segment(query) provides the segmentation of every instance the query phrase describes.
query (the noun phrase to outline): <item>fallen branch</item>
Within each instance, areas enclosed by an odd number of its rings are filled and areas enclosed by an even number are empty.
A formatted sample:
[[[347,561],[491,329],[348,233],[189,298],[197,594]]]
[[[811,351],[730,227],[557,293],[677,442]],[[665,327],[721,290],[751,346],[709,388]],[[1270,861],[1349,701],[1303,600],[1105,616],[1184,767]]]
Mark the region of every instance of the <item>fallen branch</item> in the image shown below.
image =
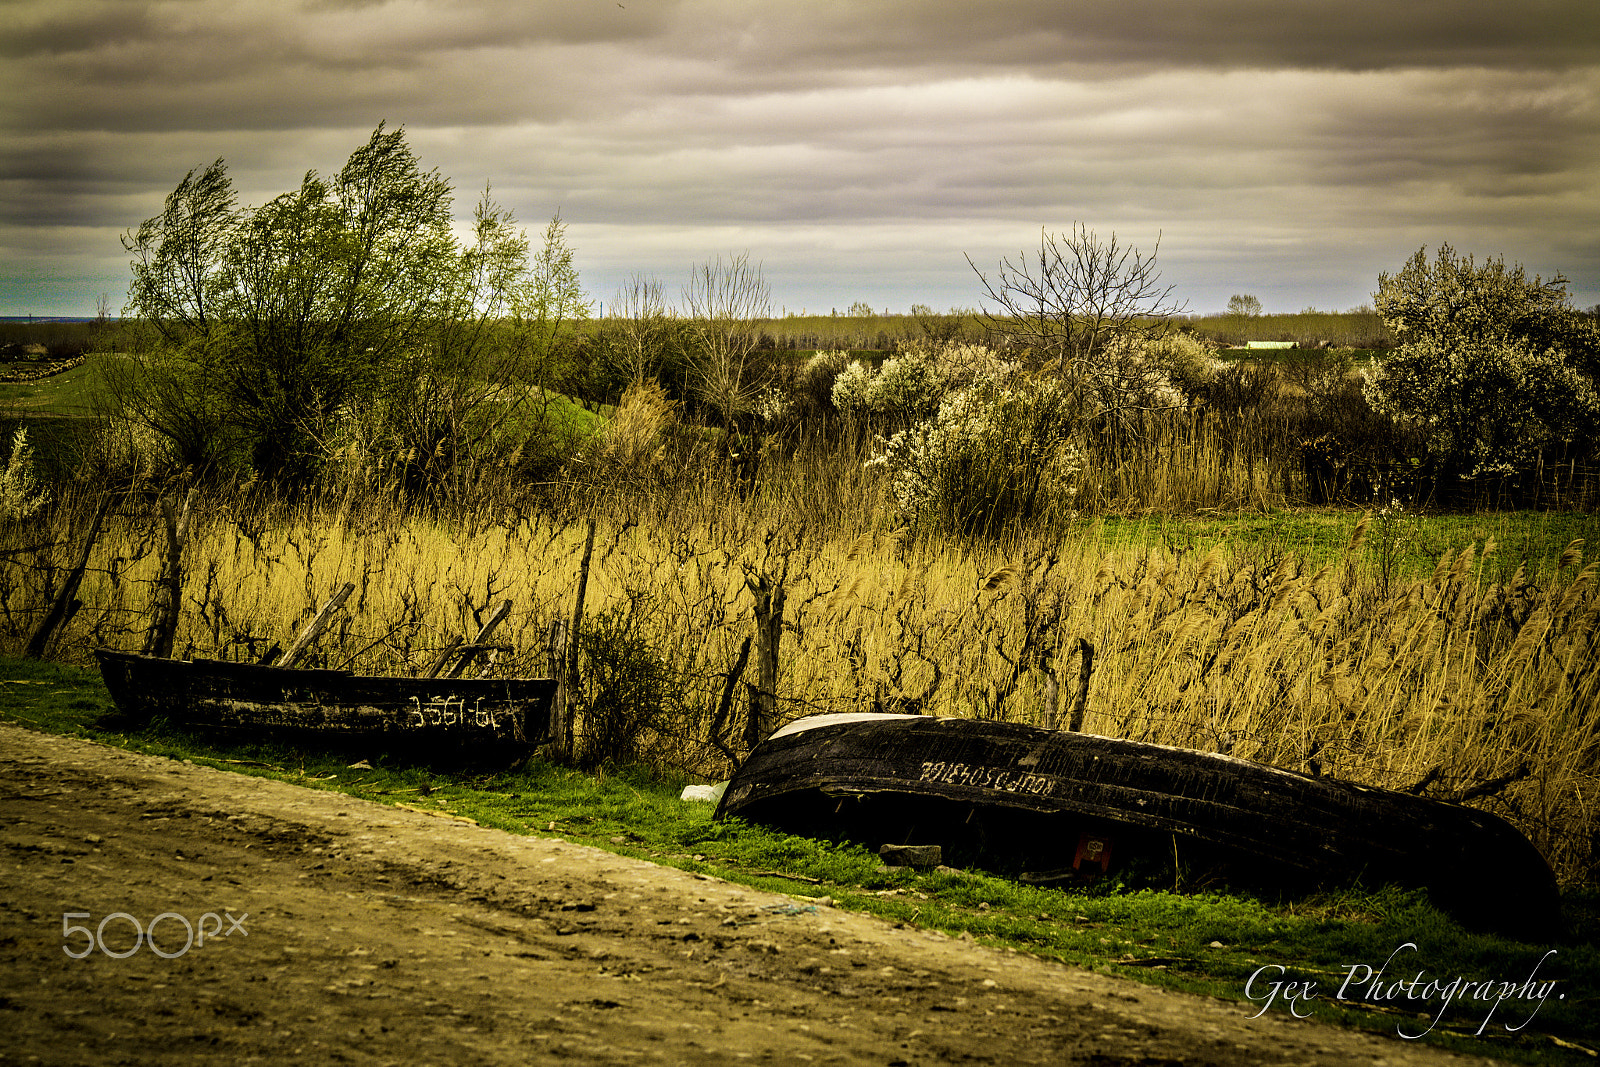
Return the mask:
[[[1507,786],[1528,777],[1531,772],[1531,764],[1525,762],[1514,771],[1500,777],[1483,782],[1461,791],[1450,799],[1458,803],[1462,803],[1499,793]]]

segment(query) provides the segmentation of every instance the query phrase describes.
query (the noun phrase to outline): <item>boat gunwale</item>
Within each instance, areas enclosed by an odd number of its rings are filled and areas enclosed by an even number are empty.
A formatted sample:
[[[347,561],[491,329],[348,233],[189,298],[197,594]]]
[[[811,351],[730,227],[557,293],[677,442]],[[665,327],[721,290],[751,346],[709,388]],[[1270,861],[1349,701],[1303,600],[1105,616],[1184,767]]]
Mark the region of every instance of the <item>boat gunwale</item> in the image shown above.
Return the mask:
[[[543,683],[553,689],[557,680],[547,676],[496,678],[430,678],[418,676],[365,674],[337,668],[293,667],[196,657],[188,660],[157,657],[107,648],[95,648],[95,653],[103,666],[107,659],[171,670],[189,667],[191,676],[197,678],[247,675],[288,679],[299,677],[315,680],[340,683],[423,684],[443,690],[463,686],[475,688],[511,685],[525,686],[531,683]]]

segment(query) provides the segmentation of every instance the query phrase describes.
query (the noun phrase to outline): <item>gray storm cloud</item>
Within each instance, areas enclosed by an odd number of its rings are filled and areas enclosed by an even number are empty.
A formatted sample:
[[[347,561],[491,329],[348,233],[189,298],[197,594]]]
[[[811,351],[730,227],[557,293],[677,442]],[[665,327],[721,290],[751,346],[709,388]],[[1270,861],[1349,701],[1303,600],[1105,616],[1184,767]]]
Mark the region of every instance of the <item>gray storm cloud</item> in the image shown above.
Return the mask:
[[[1600,91],[1600,6],[1588,0],[1434,3],[1227,0],[1090,2],[771,3],[635,0],[583,3],[180,0],[22,0],[8,4],[0,151],[0,313],[92,310],[95,295],[127,285],[117,234],[149,215],[188,168],[225,156],[246,202],[258,203],[294,184],[306,169],[334,170],[380,119],[404,127],[425,163],[454,179],[465,201],[487,181],[533,230],[557,208],[568,222],[591,288],[601,297],[629,270],[677,275],[690,263],[736,247],[763,261],[780,303],[796,307],[974,303],[964,252],[985,263],[1075,219],[1146,245],[1161,234],[1165,273],[1200,310],[1220,305],[1231,291],[1257,291],[1272,310],[1356,304],[1414,249],[1443,241],[1569,275],[1580,303],[1600,298]]]

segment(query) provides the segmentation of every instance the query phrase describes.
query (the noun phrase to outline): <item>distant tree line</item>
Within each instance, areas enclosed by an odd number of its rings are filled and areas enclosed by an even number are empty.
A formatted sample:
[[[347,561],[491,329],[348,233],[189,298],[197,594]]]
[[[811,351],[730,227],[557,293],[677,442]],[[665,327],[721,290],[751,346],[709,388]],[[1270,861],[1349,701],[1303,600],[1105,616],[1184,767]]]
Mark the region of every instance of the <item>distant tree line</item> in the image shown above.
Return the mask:
[[[1306,471],[1342,471],[1318,497],[1351,494],[1350,470],[1407,459],[1444,485],[1594,455],[1600,330],[1593,315],[1572,308],[1563,277],[1543,280],[1495,258],[1480,264],[1444,245],[1431,262],[1421,250],[1396,275],[1381,274],[1372,311],[1266,316],[1256,296],[1235,293],[1224,316],[1191,317],[1156,270],[1157,257],[1077,224],[987,271],[972,263],[984,307],[883,317],[861,300],[846,315],[775,319],[762,266],[744,253],[703,261],[673,293],[657,277],[632,275],[595,320],[559,215],[535,243],[485,189],[464,239],[455,236],[451,183],[420,165],[400,131],[379,126],[334,176],[307,173],[298,187],[256,207],[240,207],[223,159],[187,173],[157,214],[124,235],[132,276],[115,358],[105,361],[108,471],[186,471],[188,477],[305,489],[326,478],[465,499],[492,480],[554,478],[600,427],[599,413],[648,384],[664,406],[746,458],[806,423],[814,434],[845,423],[900,437],[902,459],[943,445],[992,439],[949,420],[994,416],[1028,437],[1014,461],[1065,472],[1136,461],[1173,419],[1222,418],[1235,445],[1247,423],[1261,450],[1312,449]],[[1359,376],[1347,357],[1294,361],[1270,372],[1215,360],[1220,344],[1266,331],[1315,347],[1397,345]],[[1067,511],[1065,489],[1034,494]],[[1303,396],[1292,418],[1280,401]],[[1346,338],[1325,337],[1348,318]],[[876,348],[869,361],[845,353]]]

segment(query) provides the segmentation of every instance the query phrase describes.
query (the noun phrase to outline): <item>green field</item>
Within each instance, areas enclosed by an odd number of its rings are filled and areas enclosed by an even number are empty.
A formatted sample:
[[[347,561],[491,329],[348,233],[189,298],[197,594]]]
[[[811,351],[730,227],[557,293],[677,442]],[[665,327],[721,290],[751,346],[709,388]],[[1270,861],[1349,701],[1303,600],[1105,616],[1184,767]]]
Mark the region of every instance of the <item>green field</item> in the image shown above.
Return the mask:
[[[83,417],[95,414],[95,394],[101,387],[101,360],[116,357],[90,356],[82,364],[56,375],[31,382],[0,382],[0,416],[39,418],[49,416]]]
[[[1361,519],[1370,515],[1365,542],[1368,556],[1390,547],[1397,565],[1396,578],[1414,580],[1429,576],[1445,553],[1453,556],[1472,544],[1482,556],[1487,546],[1493,547],[1484,564],[1486,580],[1505,582],[1524,564],[1532,576],[1547,576],[1564,550],[1576,540],[1592,546],[1600,543],[1600,515],[1580,512],[1510,511],[1462,513],[1402,510],[1383,517],[1376,509],[1334,508],[1286,508],[1228,513],[1208,511],[1184,515],[1107,515],[1089,522],[1087,532],[1109,548],[1163,548],[1202,553],[1219,542],[1243,558],[1293,554],[1318,567],[1341,559]]]

